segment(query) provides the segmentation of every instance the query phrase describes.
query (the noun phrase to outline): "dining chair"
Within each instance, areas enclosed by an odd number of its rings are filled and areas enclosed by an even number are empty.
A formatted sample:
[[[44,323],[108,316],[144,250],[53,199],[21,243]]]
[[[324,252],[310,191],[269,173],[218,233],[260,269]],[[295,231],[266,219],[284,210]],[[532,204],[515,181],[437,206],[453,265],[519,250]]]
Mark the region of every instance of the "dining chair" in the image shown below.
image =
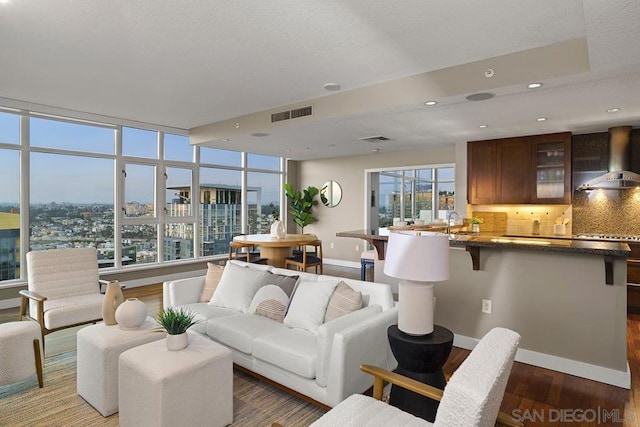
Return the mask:
[[[306,272],[309,267],[315,267],[315,273],[318,274],[318,266],[319,268],[319,274],[323,274],[323,265],[322,242],[321,240],[314,240],[304,245],[298,254],[285,258],[285,268],[289,268],[289,266],[295,266],[297,270],[304,271]],[[307,251],[305,247],[313,247],[313,251]]]
[[[267,264],[269,258],[264,258],[260,256],[259,251],[255,252],[255,245],[247,243],[231,241],[229,244],[229,249],[228,260],[233,260],[233,259],[256,264]]]

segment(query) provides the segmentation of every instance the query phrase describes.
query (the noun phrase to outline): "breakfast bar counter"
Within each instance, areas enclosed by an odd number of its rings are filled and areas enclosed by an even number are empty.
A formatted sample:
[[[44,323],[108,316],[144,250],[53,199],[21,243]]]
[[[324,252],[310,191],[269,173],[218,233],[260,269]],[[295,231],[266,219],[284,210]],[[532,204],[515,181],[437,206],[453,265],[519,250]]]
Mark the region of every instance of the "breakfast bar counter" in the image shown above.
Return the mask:
[[[450,279],[434,284],[436,300],[434,322],[453,331],[455,346],[471,349],[482,336],[494,327],[507,327],[520,333],[522,338],[516,360],[526,363],[626,388],[630,387],[630,374],[627,363],[626,322],[627,303],[626,280],[628,245],[623,242],[592,241],[569,237],[496,235],[491,233],[469,234],[453,234],[450,243]],[[388,236],[359,231],[339,232],[337,236],[363,239],[384,250]],[[388,283],[397,289],[398,280],[384,275],[384,260],[376,259],[374,270],[375,281]],[[489,312],[483,312],[485,299],[490,306]]]

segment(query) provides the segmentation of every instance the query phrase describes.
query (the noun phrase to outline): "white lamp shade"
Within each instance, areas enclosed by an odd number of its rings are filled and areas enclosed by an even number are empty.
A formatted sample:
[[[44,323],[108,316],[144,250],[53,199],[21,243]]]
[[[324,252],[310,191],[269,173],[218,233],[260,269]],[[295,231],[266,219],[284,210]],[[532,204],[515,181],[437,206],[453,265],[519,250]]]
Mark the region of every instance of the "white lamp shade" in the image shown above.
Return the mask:
[[[449,245],[448,235],[439,233],[427,232],[393,232],[389,234],[385,254],[384,273],[389,276],[405,280],[424,282],[434,282],[448,280],[450,276]]]

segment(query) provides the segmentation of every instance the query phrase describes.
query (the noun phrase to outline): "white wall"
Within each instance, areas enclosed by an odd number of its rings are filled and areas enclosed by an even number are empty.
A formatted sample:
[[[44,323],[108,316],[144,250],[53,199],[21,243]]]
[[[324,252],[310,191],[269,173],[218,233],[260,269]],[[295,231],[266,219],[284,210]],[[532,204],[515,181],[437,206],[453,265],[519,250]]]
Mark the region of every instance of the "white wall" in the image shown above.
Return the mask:
[[[315,211],[318,222],[305,228],[305,232],[317,234],[323,241],[324,258],[335,259],[359,263],[360,254],[364,247],[364,241],[357,239],[335,237],[336,232],[365,229],[365,210],[369,203],[369,195],[365,195],[365,169],[430,165],[437,164],[456,163],[456,168],[464,169],[464,177],[459,177],[460,172],[456,171],[456,201],[457,210],[462,213],[466,212],[466,141],[458,144],[420,150],[391,153],[383,153],[360,156],[304,161],[297,162],[297,188],[306,188],[309,184],[319,188],[329,179],[335,180],[341,185],[343,192],[342,202],[336,207],[328,208],[320,204]],[[330,248],[332,242],[335,248]]]

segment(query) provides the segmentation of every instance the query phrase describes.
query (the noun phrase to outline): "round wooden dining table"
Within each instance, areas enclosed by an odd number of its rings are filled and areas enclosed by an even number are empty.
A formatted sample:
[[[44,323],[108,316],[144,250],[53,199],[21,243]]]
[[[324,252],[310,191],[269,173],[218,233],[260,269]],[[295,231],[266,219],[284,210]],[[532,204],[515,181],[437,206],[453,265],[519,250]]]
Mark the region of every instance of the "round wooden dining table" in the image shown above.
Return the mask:
[[[287,256],[290,256],[294,247],[301,246],[319,239],[315,234],[288,234],[283,238],[278,238],[274,237],[269,234],[253,234],[251,235],[242,235],[234,237],[234,242],[253,244],[260,247],[260,257],[268,259],[267,264],[277,267],[285,268],[285,260]]]

